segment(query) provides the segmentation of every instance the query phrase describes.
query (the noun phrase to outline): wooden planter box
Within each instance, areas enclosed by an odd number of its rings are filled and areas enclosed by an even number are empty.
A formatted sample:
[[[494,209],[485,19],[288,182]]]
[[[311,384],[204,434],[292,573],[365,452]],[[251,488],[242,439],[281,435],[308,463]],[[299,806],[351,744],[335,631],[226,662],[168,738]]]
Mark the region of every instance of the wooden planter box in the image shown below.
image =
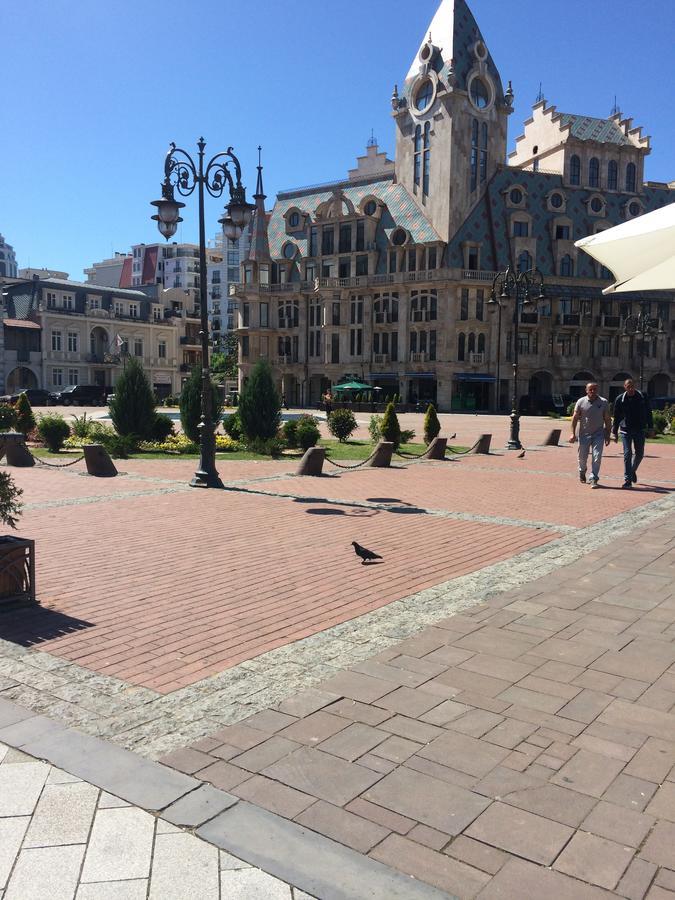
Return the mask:
[[[0,537],[0,612],[6,605],[21,603],[36,603],[35,588],[35,544],[33,540],[6,535]]]

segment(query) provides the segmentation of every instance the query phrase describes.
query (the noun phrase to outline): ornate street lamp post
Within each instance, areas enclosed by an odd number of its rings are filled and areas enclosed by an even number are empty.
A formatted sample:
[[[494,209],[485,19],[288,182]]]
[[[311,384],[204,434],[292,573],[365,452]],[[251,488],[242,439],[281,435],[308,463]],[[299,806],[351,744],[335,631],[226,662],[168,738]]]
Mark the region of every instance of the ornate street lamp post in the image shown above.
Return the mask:
[[[644,364],[646,341],[648,337],[664,338],[666,334],[661,319],[654,317],[650,317],[647,311],[649,301],[642,300],[640,312],[636,315],[629,315],[624,320],[623,326],[622,339],[625,343],[629,343],[631,339],[636,337],[640,338],[640,391],[644,391]]]
[[[204,208],[204,190],[214,197],[221,197],[227,185],[230,199],[219,222],[222,226],[224,237],[234,242],[239,238],[251,219],[254,207],[246,201],[245,189],[241,183],[241,166],[231,147],[217,154],[205,165],[204,160],[205,141],[201,137],[198,142],[198,160],[196,164],[187,152],[179,148],[172,141],[165,159],[161,199],[152,201],[158,212],[151,217],[157,221],[158,229],[167,241],[174,235],[182,219],[179,212],[186,205],[174,198],[174,188],[183,196],[188,196],[198,189],[201,342],[202,352],[201,417],[199,426],[200,442],[200,465],[190,484],[196,487],[223,487],[215,467],[215,426],[213,421],[212,398],[209,362],[209,337],[208,324],[206,246]],[[229,167],[231,162],[234,167],[234,179]]]
[[[520,316],[523,309],[530,308],[545,298],[543,275],[535,268],[520,272],[508,267],[505,271],[497,274],[494,278],[488,307],[491,311],[499,310],[501,317],[501,309],[514,299],[513,389],[512,398],[512,409],[510,417],[510,435],[506,449],[523,449],[519,437],[520,418],[518,404],[519,329]]]

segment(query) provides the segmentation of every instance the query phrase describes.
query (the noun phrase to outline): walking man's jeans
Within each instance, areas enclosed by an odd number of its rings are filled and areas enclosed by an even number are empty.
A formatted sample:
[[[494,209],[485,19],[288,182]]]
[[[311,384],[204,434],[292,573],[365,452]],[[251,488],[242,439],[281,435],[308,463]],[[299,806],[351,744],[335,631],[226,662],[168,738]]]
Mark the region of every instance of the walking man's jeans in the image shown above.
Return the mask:
[[[579,470],[580,474],[586,475],[588,454],[590,450],[592,459],[591,466],[593,480],[597,481],[599,478],[600,467],[604,445],[605,434],[603,428],[592,434],[584,434],[580,433],[578,439],[578,448]]]
[[[624,465],[624,482],[632,482],[633,474],[637,472],[638,467],[644,456],[645,440],[645,433],[641,431],[628,433],[620,432],[623,447]]]

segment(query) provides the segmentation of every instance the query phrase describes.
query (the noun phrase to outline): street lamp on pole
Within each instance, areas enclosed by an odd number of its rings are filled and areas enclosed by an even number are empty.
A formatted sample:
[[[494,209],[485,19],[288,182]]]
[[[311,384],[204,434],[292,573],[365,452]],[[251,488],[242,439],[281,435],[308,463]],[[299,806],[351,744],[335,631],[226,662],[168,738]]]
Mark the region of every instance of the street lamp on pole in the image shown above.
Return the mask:
[[[523,449],[519,437],[520,419],[518,403],[519,328],[520,316],[523,309],[530,308],[540,301],[545,299],[543,275],[535,268],[518,272],[509,266],[505,271],[497,274],[493,281],[490,300],[488,302],[488,310],[499,310],[501,319],[501,311],[513,298],[514,302],[513,386],[510,435],[506,449]]]
[[[204,164],[205,141],[201,137],[197,143],[198,155],[196,164],[190,155],[172,142],[165,158],[164,177],[161,187],[161,199],[152,201],[158,212],[151,217],[157,222],[159,231],[167,241],[174,235],[181,220],[180,210],[186,205],[175,199],[174,190],[183,196],[188,196],[198,189],[201,345],[202,351],[201,412],[199,428],[200,440],[200,465],[190,484],[196,487],[223,487],[215,467],[215,425],[213,421],[212,398],[209,359],[209,339],[207,297],[207,280],[204,196],[205,189],[212,197],[221,197],[227,185],[230,199],[219,222],[222,226],[224,237],[233,242],[239,238],[251,219],[254,207],[246,201],[245,189],[241,183],[241,166],[231,147],[213,156],[209,162]],[[234,168],[234,178],[230,168],[230,163]]]
[[[629,343],[632,338],[640,337],[640,392],[644,391],[644,364],[646,341],[648,337],[664,338],[666,334],[661,319],[648,315],[648,301],[642,299],[640,311],[637,315],[629,315],[624,319],[622,339],[625,343]]]

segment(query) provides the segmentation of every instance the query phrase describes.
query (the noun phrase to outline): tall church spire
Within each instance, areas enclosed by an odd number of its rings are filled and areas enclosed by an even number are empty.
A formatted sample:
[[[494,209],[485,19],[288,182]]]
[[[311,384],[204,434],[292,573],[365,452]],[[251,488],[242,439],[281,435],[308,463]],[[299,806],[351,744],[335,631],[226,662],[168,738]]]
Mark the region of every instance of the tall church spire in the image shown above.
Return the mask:
[[[270,256],[267,223],[267,215],[265,209],[265,201],[266,197],[263,186],[261,155],[261,147],[258,146],[259,160],[257,168],[257,176],[256,191],[253,197],[256,206],[252,223],[250,248],[248,258],[257,262],[270,261]]]

